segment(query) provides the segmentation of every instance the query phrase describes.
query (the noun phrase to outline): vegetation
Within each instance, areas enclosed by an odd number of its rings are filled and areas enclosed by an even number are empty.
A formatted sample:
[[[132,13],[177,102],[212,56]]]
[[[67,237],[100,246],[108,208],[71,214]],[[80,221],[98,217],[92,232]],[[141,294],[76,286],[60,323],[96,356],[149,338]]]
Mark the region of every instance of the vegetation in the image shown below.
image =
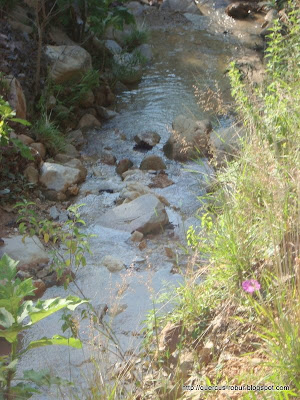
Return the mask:
[[[32,349],[48,345],[65,345],[77,348],[81,348],[81,343],[78,338],[55,335],[51,338],[44,337],[38,340],[31,341],[26,348],[18,350],[18,336],[23,332],[30,329],[33,325],[56,312],[65,308],[72,310],[87,301],[74,296],[69,296],[65,299],[61,298],[57,298],[34,302],[27,299],[33,296],[35,288],[31,278],[21,281],[16,277],[17,271],[17,262],[5,255],[0,260],[0,274],[1,278],[0,289],[0,320],[1,324],[0,337],[6,339],[11,345],[11,351],[9,356],[4,356],[0,358],[0,398],[5,400],[30,398],[35,393],[39,393],[37,387],[47,385],[65,383],[60,377],[52,377],[47,370],[42,370],[38,371],[30,370],[24,371],[23,379],[18,378],[19,383],[14,384],[15,375],[19,357]]]
[[[300,299],[299,276],[299,215],[300,120],[299,116],[300,92],[299,46],[300,30],[300,10],[290,6],[284,26],[277,20],[270,34],[266,57],[266,80],[259,88],[254,88],[243,81],[234,63],[231,64],[230,77],[238,114],[244,124],[248,134],[242,145],[241,153],[224,169],[217,171],[215,186],[218,189],[202,200],[201,230],[190,228],[188,234],[188,242],[193,253],[194,266],[188,275],[185,283],[172,298],[177,305],[171,315],[162,318],[153,313],[149,316],[148,325],[147,352],[156,355],[153,369],[164,371],[162,375],[167,376],[169,370],[158,361],[172,358],[170,354],[160,353],[157,348],[159,331],[158,327],[169,322],[182,325],[182,333],[177,352],[177,363],[183,350],[194,351],[197,361],[207,341],[214,341],[212,354],[216,372],[207,374],[206,363],[195,362],[190,382],[197,384],[240,384],[244,383],[288,385],[290,390],[262,393],[249,392],[241,394],[242,399],[281,399],[298,398],[300,394],[300,366],[299,303]],[[224,349],[232,350],[248,368],[241,368],[240,376],[232,376],[226,367],[230,362],[218,361]],[[165,379],[166,391],[175,390],[177,398],[181,396],[182,375],[176,373],[176,365],[167,379],[161,378],[160,387]],[[249,359],[258,355],[261,361],[255,373],[249,366]],[[210,259],[209,266],[195,268],[200,257]],[[215,398],[215,393],[201,392],[203,398]],[[149,343],[149,333],[153,338]]]
[[[62,225],[47,219],[40,219],[35,212],[33,207],[36,203],[26,201],[15,204],[18,209],[19,215],[19,232],[25,236],[23,237],[36,235],[41,238],[51,251],[52,257],[52,268],[56,271],[58,280],[64,275],[64,284],[67,288],[69,281],[73,279],[70,273],[71,268],[75,269],[75,275],[79,267],[84,267],[86,263],[85,253],[90,253],[89,240],[93,235],[83,234],[80,229],[80,225],[85,225],[85,223],[80,217],[79,211],[80,205],[73,205],[68,208],[69,219]]]

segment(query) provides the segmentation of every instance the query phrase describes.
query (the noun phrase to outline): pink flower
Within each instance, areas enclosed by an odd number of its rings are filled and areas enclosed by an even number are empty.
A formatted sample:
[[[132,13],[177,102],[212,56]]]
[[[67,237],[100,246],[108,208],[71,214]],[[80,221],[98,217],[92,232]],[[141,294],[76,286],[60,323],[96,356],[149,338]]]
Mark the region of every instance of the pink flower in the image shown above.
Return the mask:
[[[260,290],[261,286],[259,282],[258,281],[254,279],[249,279],[251,280],[247,280],[242,283],[242,287],[245,292],[249,293],[253,293],[255,291]]]

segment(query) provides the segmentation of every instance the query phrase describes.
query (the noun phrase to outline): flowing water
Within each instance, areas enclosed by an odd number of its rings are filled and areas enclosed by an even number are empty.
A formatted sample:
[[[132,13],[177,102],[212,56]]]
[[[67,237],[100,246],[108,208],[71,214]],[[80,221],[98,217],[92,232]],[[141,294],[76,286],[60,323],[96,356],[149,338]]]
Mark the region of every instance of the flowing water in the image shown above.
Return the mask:
[[[82,215],[87,224],[84,232],[97,235],[91,239],[92,255],[88,257],[88,265],[77,273],[76,283],[99,312],[107,305],[109,310],[103,320],[110,325],[121,348],[127,354],[133,354],[141,343],[140,325],[160,294],[168,290],[174,298],[174,288],[183,282],[187,257],[179,244],[184,246],[186,230],[191,224],[199,225],[195,215],[200,206],[198,197],[205,194],[206,179],[214,173],[205,158],[198,164],[189,162],[184,165],[165,158],[162,148],[169,136],[172,122],[177,115],[183,114],[196,119],[211,118],[215,128],[230,124],[230,117],[216,117],[212,112],[201,109],[194,94],[195,84],[203,94],[207,86],[213,88],[218,85],[224,102],[230,101],[229,86],[225,73],[228,63],[232,57],[243,51],[233,20],[224,18],[216,5],[205,10],[207,15],[201,16],[190,15],[180,16],[180,22],[162,24],[161,20],[151,26],[151,42],[153,46],[154,60],[147,68],[140,83],[118,95],[116,105],[117,116],[100,129],[89,132],[88,143],[83,153],[89,171],[87,180],[82,186],[76,203],[83,204]],[[146,154],[135,150],[133,136],[142,131],[156,131],[161,137],[160,143],[147,153],[161,155],[167,166],[167,175],[175,184],[162,189],[151,189],[156,193],[165,197],[170,204],[167,211],[171,223],[162,233],[148,237],[146,249],[142,250],[130,240],[130,233],[106,228],[100,225],[99,218],[107,210],[115,206],[125,184],[115,172],[115,167],[102,164],[99,160],[102,153],[109,151],[119,159],[130,158],[137,168]],[[116,346],[104,342],[88,319],[81,323],[80,334],[84,341],[83,350],[77,350],[60,347],[47,347],[34,350],[21,359],[20,369],[32,369],[50,368],[55,374],[74,381],[78,387],[86,388],[93,369],[92,357],[96,359],[103,371],[117,358],[110,352],[103,351],[109,347],[116,353]],[[25,343],[31,340],[60,333],[61,317],[59,313],[48,318],[24,338]],[[105,255],[111,255],[122,260],[126,267],[120,272],[110,273],[100,262]],[[152,181],[152,173],[137,172],[130,179],[147,185]],[[54,287],[45,292],[44,298],[66,296],[65,289]],[[57,394],[48,392],[33,398],[40,399],[57,398]],[[80,294],[74,284],[70,284],[68,293]],[[254,25],[246,23],[241,35],[249,35],[249,27]],[[171,249],[175,257],[168,257],[165,247]],[[172,306],[170,301],[161,312],[168,312]],[[176,259],[181,267],[181,274],[176,266]],[[235,34],[227,35],[230,28]]]

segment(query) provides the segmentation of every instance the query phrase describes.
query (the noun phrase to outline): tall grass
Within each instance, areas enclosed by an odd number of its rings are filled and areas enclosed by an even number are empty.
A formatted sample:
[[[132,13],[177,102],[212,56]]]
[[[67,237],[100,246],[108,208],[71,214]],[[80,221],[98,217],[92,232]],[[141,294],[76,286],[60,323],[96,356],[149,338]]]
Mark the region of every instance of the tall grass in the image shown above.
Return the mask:
[[[239,335],[243,336],[248,329],[256,333],[257,341],[256,347],[264,354],[265,366],[260,376],[256,376],[257,381],[279,385],[290,385],[290,390],[260,394],[246,393],[238,398],[257,399],[279,399],[300,398],[300,285],[300,214],[299,210],[300,188],[300,67],[300,9],[289,3],[286,8],[286,16],[283,23],[276,21],[268,39],[265,60],[266,78],[262,85],[255,88],[242,79],[236,65],[232,62],[229,74],[238,117],[244,124],[247,134],[243,141],[240,155],[216,173],[216,190],[210,195],[212,202],[203,202],[201,229],[191,227],[188,232],[188,241],[195,254],[209,255],[210,263],[205,268],[199,267],[196,276],[193,272],[182,287],[177,290],[177,305],[169,320],[182,322],[189,332],[186,342],[195,346],[205,340],[211,332],[212,320],[218,315],[230,314],[233,318],[238,317],[239,325]],[[252,295],[243,292],[242,283],[254,278],[262,287]],[[238,340],[237,336],[228,335],[228,342]],[[205,279],[200,285],[197,275],[202,275]],[[224,385],[227,381],[226,376],[222,376]],[[242,308],[243,318],[238,316]],[[201,396],[212,396],[201,392]],[[220,355],[220,348],[215,356]]]

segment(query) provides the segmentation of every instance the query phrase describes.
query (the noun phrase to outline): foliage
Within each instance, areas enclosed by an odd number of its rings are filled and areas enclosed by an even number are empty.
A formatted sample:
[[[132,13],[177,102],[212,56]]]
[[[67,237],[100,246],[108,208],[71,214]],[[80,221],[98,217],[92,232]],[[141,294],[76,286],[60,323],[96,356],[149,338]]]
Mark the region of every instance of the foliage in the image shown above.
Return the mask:
[[[63,382],[60,378],[51,377],[48,372],[42,370],[38,372],[33,370],[24,371],[24,376],[22,381],[13,387],[12,382],[14,378],[19,357],[31,349],[48,345],[65,345],[77,348],[81,348],[81,343],[79,339],[75,338],[67,338],[59,335],[55,335],[51,338],[44,337],[38,340],[31,341],[25,349],[19,350],[17,348],[19,334],[29,329],[38,322],[58,311],[66,308],[73,311],[78,305],[88,302],[72,295],[65,298],[55,298],[42,301],[38,300],[35,304],[32,300],[24,300],[29,296],[34,295],[34,287],[31,278],[21,281],[16,276],[18,263],[10,258],[5,254],[0,260],[0,274],[1,278],[0,289],[0,321],[2,329],[0,331],[0,337],[5,338],[11,345],[11,351],[9,356],[0,358],[0,389],[5,399],[20,398],[30,398],[33,393],[39,393],[37,389],[29,384],[41,385],[60,384]]]
[[[236,102],[238,115],[243,122],[247,133],[240,154],[222,170],[216,171],[216,190],[202,199],[201,223],[199,228],[191,227],[188,232],[188,243],[192,251],[194,268],[198,266],[197,272],[191,272],[184,285],[176,290],[178,306],[165,320],[175,322],[182,321],[189,333],[188,344],[202,343],[208,336],[210,325],[215,317],[224,312],[225,304],[230,304],[231,315],[239,321],[240,328],[246,332],[251,327],[256,330],[257,344],[266,361],[260,376],[255,376],[257,381],[290,386],[290,391],[264,393],[262,398],[255,393],[243,395],[248,399],[290,399],[299,397],[300,366],[299,303],[300,299],[299,278],[300,258],[299,235],[299,218],[300,116],[299,112],[300,96],[300,71],[299,67],[300,47],[300,10],[290,5],[286,7],[287,19],[285,23],[276,22],[270,34],[266,55],[266,75],[264,83],[256,88],[243,81],[240,73],[233,62],[229,72],[232,88],[232,94]],[[249,294],[242,293],[245,282],[256,282],[257,292]],[[199,259],[210,257],[207,267],[199,266]],[[234,347],[234,342],[228,326],[228,339]],[[245,319],[238,316],[237,309],[243,309]],[[226,381],[227,377],[222,375],[222,380]],[[206,392],[205,397],[211,396]]]
[[[59,129],[53,121],[50,121],[49,117],[45,113],[35,123],[32,128],[32,132],[34,133],[36,140],[44,144],[47,148],[50,153],[55,154],[63,150],[66,144],[65,138]]]
[[[8,146],[10,142],[14,145],[15,149],[20,152],[21,156],[32,160],[33,158],[28,147],[24,145],[21,141],[15,138],[10,138],[10,134],[12,130],[9,124],[15,122],[13,123],[18,123],[25,126],[30,126],[30,123],[28,121],[15,117],[15,111],[11,107],[8,102],[5,101],[1,95],[0,98],[0,156],[1,161],[1,155],[4,146]]]
[[[130,33],[125,36],[124,42],[126,49],[130,52],[140,45],[147,42],[149,38],[149,31],[145,26],[144,24],[139,25],[135,24]]]
[[[86,25],[88,24],[91,32],[100,37],[104,34],[106,29],[110,26],[112,26],[117,29],[122,30],[125,24],[130,24],[134,22],[134,17],[123,4],[127,0],[122,0],[116,3],[112,0],[104,0],[100,2],[96,0],[79,0],[76,4],[71,0],[58,0],[57,4],[60,11],[60,18],[63,23],[69,27],[75,39],[79,41],[83,40],[86,32]]]
[[[41,238],[50,249],[53,257],[53,261],[52,268],[56,271],[58,278],[61,278],[65,271],[68,271],[68,268],[75,267],[75,273],[82,266],[83,268],[86,264],[85,253],[90,253],[89,240],[93,235],[83,234],[78,226],[86,224],[80,217],[79,208],[83,205],[73,205],[68,208],[69,219],[65,222],[63,226],[53,221],[46,219],[39,219],[36,213],[32,208],[33,202],[24,201],[16,204],[19,214],[17,221],[19,222],[19,232],[25,236],[23,237],[36,235]],[[67,285],[72,276],[68,275],[64,285]]]

